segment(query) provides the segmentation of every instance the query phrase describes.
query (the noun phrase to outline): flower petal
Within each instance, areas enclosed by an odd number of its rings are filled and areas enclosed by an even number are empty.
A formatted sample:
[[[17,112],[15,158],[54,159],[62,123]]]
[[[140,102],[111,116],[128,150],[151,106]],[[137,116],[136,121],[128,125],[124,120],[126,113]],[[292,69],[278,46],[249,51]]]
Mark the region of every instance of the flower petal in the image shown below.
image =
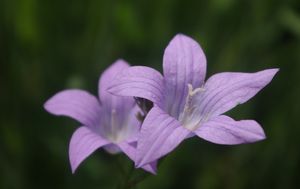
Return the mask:
[[[136,120],[135,116],[139,110],[135,103],[134,97],[128,97],[116,96],[108,92],[107,89],[112,85],[112,80],[116,77],[125,69],[129,68],[129,64],[126,61],[119,59],[108,68],[104,71],[99,80],[99,87],[98,87],[100,99],[101,104],[103,109],[102,118],[102,123],[103,127],[100,127],[101,133],[105,136],[112,136],[116,137],[121,140],[136,134],[136,132],[139,128],[139,124]]]
[[[127,69],[122,72],[113,82],[109,90],[112,94],[123,96],[131,96],[144,98],[149,100],[160,106],[162,106],[163,99],[163,95],[164,83],[162,75],[157,71],[151,68],[142,66],[135,66]]]
[[[135,161],[136,157],[136,154],[137,142],[133,142],[129,143],[128,142],[124,142],[120,144],[118,144],[118,145],[123,152],[132,160]],[[145,170],[153,174],[156,174],[157,168],[157,161],[153,161],[155,162],[152,162],[141,167]]]
[[[138,139],[138,144],[136,162],[137,167],[143,166],[160,158],[170,152],[178,146],[190,133],[190,131],[181,126],[181,125],[177,120],[170,116],[158,107],[154,106],[148,114],[142,126]]]
[[[194,131],[199,137],[204,139],[213,143],[219,144],[232,145],[246,143],[251,143],[265,139],[265,135],[263,130],[257,122],[253,120],[246,120],[236,121],[231,118],[227,116],[222,115],[215,118],[204,124]]]
[[[125,141],[119,144],[118,145],[121,150],[132,160],[135,161],[136,154],[136,150],[137,142],[133,142],[129,143]]]
[[[147,164],[141,167],[143,169],[146,171],[147,171],[155,175],[156,175],[157,171],[157,161],[153,161],[153,162]]]
[[[164,75],[166,82],[167,93],[166,96],[168,96],[167,101],[168,106],[167,111],[174,117],[178,118],[179,114],[183,109],[188,91],[188,84],[192,84],[193,88],[198,88],[203,84],[206,72],[206,57],[199,44],[191,38],[181,34],[177,34],[171,41],[165,50],[163,61],[163,67]]]
[[[212,117],[217,116],[233,108],[239,104],[243,104],[255,95],[271,81],[274,76],[278,71],[278,69],[270,69],[254,73],[224,73],[216,74],[209,78],[204,87],[204,92],[196,96],[194,104],[198,104],[197,109],[199,111],[199,115],[212,118]]]
[[[100,121],[101,110],[99,102],[96,97],[85,91],[74,89],[69,90],[65,90],[60,92],[56,94],[52,97],[44,104],[44,108],[49,112],[55,115],[59,115],[68,116],[74,119],[87,126],[92,127],[97,126]]]
[[[104,139],[99,135],[88,128],[89,127],[82,126],[75,131],[71,139],[69,147],[69,156],[72,170],[73,174],[77,168],[84,159],[85,159],[97,149],[100,147],[105,145],[109,143],[108,141]]]
[[[107,109],[111,111],[113,109],[123,108],[123,106],[132,108],[134,104],[135,103],[133,98],[129,97],[122,97],[113,95],[106,90],[111,86],[112,82],[117,75],[121,73],[124,69],[130,68],[129,64],[125,61],[121,59],[120,59],[115,62],[101,74],[101,76],[99,80],[98,90],[100,99],[100,101],[105,109]]]

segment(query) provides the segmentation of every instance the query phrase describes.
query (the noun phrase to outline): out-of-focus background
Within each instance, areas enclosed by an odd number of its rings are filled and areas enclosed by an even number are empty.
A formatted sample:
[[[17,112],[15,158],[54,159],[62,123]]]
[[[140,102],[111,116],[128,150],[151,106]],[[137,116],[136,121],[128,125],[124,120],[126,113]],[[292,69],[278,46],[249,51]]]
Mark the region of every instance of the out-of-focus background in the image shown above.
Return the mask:
[[[43,103],[55,93],[66,88],[82,88],[96,95],[98,78],[103,70],[118,58],[123,58],[133,65],[145,65],[161,70],[162,58],[164,49],[173,36],[178,33],[184,33],[196,39],[204,49],[208,62],[208,76],[218,72],[229,71],[254,72],[267,68],[278,67],[280,71],[269,85],[253,99],[229,113],[236,119],[254,119],[263,125],[268,138],[264,141],[254,144],[235,146],[222,146],[209,143],[197,138],[189,139],[167,157],[160,166],[157,176],[149,177],[137,187],[142,189],[207,188],[235,189],[246,188],[298,188],[300,184],[300,127],[299,123],[300,105],[300,4],[298,0],[254,0],[250,1],[226,0],[199,1],[195,0],[159,0],[119,1],[75,0],[71,1],[51,0],[0,0],[0,7],[0,122],[0,189],[28,189],[41,188],[46,189],[115,188],[120,176],[115,162],[118,157],[127,165],[130,161],[122,156],[111,156],[101,149],[86,160],[74,175],[71,174],[67,153],[69,140],[78,123],[68,118],[51,116],[43,108]]]

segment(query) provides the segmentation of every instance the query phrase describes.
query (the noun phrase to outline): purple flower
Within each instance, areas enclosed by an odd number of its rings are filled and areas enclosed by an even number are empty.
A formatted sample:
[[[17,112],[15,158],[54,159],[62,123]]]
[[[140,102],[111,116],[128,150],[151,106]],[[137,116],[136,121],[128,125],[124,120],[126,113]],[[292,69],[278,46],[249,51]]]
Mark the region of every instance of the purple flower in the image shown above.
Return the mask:
[[[71,139],[69,149],[69,156],[73,174],[80,164],[80,163],[100,147],[104,147],[109,153],[116,153],[123,151],[130,159],[135,160],[137,134],[138,134],[140,128],[140,124],[136,117],[138,109],[133,98],[131,97],[117,97],[107,92],[106,90],[110,85],[113,78],[121,71],[129,67],[129,65],[123,60],[118,60],[103,73],[99,81],[98,91],[99,95],[99,99],[87,92],[82,90],[74,89],[61,91],[48,100],[45,104],[44,107],[47,111],[55,115],[59,115],[68,116],[78,121],[82,124],[74,133]],[[144,169],[152,173],[156,173],[156,162],[151,162],[153,163],[143,166]]]
[[[230,145],[255,142],[266,138],[264,132],[260,125],[255,120],[246,120],[236,121],[229,117],[222,114],[228,111],[238,105],[246,102],[256,94],[270,82],[279,69],[269,69],[254,73],[236,73],[228,72],[216,74],[212,76],[204,83],[206,72],[206,58],[201,48],[198,43],[189,37],[179,34],[174,37],[165,50],[163,60],[163,76],[155,70],[149,67],[137,66],[129,68],[122,72],[114,81],[108,91],[114,94],[124,96],[133,96],[147,99],[153,102],[154,106],[147,115],[142,126],[138,141],[136,164],[139,167],[158,159],[170,152],[185,139],[196,135],[197,136],[213,143]]]

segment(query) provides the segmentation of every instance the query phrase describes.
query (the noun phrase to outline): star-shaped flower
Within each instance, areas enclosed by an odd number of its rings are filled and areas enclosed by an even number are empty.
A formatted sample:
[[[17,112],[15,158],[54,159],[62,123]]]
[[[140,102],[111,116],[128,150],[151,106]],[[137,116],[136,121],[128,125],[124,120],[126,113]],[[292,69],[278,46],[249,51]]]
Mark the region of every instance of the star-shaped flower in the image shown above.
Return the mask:
[[[142,126],[138,141],[136,164],[139,167],[156,160],[170,152],[185,139],[196,135],[197,136],[213,143],[231,145],[245,143],[250,143],[265,139],[265,135],[263,130],[257,122],[253,120],[246,120],[236,121],[229,117],[222,114],[228,111],[238,105],[244,103],[254,96],[272,80],[278,69],[269,69],[254,73],[236,73],[228,72],[216,74],[212,76],[204,83],[206,72],[206,58],[199,44],[189,37],[179,34],[174,37],[165,50],[163,61],[163,76],[157,71],[149,67],[137,66],[126,69],[115,79],[109,90],[113,94],[124,96],[132,96],[147,99],[153,102],[154,106],[147,115]]]
[[[99,99],[86,91],[75,89],[61,91],[48,100],[45,104],[44,107],[47,111],[55,115],[61,115],[70,117],[80,122],[83,126],[79,127],[74,133],[71,139],[69,149],[69,155],[72,171],[75,172],[80,163],[100,147],[104,147],[109,153],[116,153],[123,151],[130,159],[135,160],[136,145],[137,135],[140,128],[140,124],[136,117],[138,109],[134,100],[132,97],[117,97],[107,92],[106,90],[111,84],[111,80],[123,70],[130,66],[123,60],[118,60],[101,75],[98,88]],[[152,162],[150,164],[143,166],[144,169],[154,174],[156,170],[156,162]]]

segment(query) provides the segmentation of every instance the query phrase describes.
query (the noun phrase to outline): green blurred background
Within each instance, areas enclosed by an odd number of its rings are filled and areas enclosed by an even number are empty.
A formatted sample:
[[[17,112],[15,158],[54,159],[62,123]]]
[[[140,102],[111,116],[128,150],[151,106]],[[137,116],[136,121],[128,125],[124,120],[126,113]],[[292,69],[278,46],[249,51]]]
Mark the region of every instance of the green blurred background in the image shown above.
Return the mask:
[[[100,149],[84,162],[75,175],[71,174],[67,153],[69,140],[78,123],[68,118],[55,117],[45,112],[42,106],[46,99],[55,93],[66,88],[81,88],[96,94],[98,78],[101,72],[116,59],[123,58],[134,65],[146,65],[161,70],[163,51],[170,40],[176,33],[184,33],[194,38],[202,45],[208,60],[208,76],[218,72],[229,71],[251,72],[278,66],[281,70],[271,84],[249,102],[228,113],[236,119],[254,119],[262,124],[268,137],[265,141],[253,144],[236,146],[220,146],[195,138],[186,141],[166,158],[159,168],[158,175],[148,178],[137,187],[142,189],[205,188],[237,189],[242,188],[299,188],[300,184],[300,135],[299,119],[300,93],[299,79],[300,71],[300,0],[212,0],[208,1],[186,0],[117,1],[85,0],[64,1],[60,0],[0,0],[0,97],[1,106],[0,123],[0,189],[44,189],[114,188],[120,179],[116,159],[121,159],[127,167],[130,161],[122,155],[112,156]]]

